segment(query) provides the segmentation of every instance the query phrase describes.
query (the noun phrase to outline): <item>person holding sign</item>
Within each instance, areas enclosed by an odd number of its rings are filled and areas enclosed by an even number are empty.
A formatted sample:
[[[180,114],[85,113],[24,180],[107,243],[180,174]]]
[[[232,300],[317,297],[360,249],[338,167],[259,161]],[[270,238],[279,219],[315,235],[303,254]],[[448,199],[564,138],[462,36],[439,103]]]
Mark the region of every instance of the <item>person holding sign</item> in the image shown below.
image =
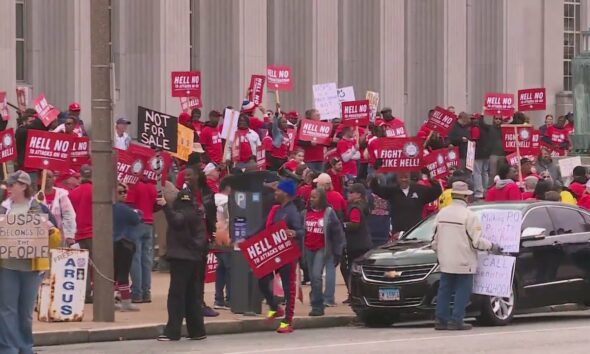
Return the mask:
[[[473,193],[465,182],[459,181],[453,183],[451,193],[453,200],[449,206],[441,210],[435,218],[432,248],[437,254],[441,275],[437,296],[435,319],[435,330],[470,330],[472,326],[464,323],[465,309],[469,302],[473,285],[473,277],[476,272],[478,263],[477,258],[477,250],[486,251],[501,252],[501,248],[481,237],[482,229],[478,216],[467,207],[468,200]],[[449,305],[454,294],[454,303],[452,313]]]
[[[41,247],[35,246],[20,247],[9,245],[5,247],[4,242],[10,241],[3,236],[0,248],[0,353],[33,353],[32,315],[39,287],[42,279],[39,271],[49,269],[39,269],[39,260],[44,258],[34,258],[40,252],[49,257],[49,236],[45,245]],[[19,170],[10,175],[6,181],[8,197],[0,207],[0,218],[5,232],[18,232],[22,235],[31,234],[35,236],[43,232],[47,235],[47,229],[56,223],[51,216],[49,222],[46,218],[50,213],[48,208],[34,199],[32,188],[31,177],[25,172]],[[19,243],[34,242],[33,237],[28,240],[26,235],[19,239]],[[29,249],[33,250],[32,254],[28,253]]]
[[[259,288],[270,308],[267,316],[268,320],[285,316],[277,329],[277,333],[290,333],[294,330],[292,326],[296,296],[296,272],[297,266],[295,261],[274,271],[280,275],[286,300],[286,311],[281,308],[277,303],[271,290],[274,274],[271,273],[259,279]],[[305,232],[301,216],[293,202],[296,192],[296,186],[294,181],[288,179],[284,179],[279,182],[276,188],[275,195],[275,199],[278,204],[274,206],[269,213],[266,223],[267,228],[281,221],[285,221],[288,229],[287,232],[288,237],[296,239],[298,245],[301,245]]]

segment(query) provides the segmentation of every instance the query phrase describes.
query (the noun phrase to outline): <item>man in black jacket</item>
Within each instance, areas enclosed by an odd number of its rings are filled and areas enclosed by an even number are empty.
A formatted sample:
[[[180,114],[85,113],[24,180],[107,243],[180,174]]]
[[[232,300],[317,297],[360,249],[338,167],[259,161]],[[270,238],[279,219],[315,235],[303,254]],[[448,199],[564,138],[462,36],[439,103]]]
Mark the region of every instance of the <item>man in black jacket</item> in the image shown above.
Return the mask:
[[[389,202],[390,206],[390,210],[392,233],[396,234],[400,232],[405,232],[421,221],[424,206],[434,201],[441,195],[442,191],[440,184],[434,180],[430,180],[431,186],[429,187],[424,186],[410,180],[410,173],[406,172],[398,173],[397,183],[389,185],[379,185],[380,178],[372,179],[370,187],[373,193]]]
[[[459,147],[459,152],[461,163],[461,169],[465,168],[468,141],[471,139],[471,128],[470,119],[469,115],[465,112],[461,112],[458,117],[457,121],[449,133],[447,140],[448,144]]]
[[[472,125],[475,130],[479,131],[479,135],[477,137],[472,135],[472,139],[474,139],[476,144],[475,147],[475,157],[473,173],[474,197],[478,199],[483,199],[489,183],[489,170],[490,146],[489,131],[491,127],[483,122],[483,116],[475,113],[472,117]]]

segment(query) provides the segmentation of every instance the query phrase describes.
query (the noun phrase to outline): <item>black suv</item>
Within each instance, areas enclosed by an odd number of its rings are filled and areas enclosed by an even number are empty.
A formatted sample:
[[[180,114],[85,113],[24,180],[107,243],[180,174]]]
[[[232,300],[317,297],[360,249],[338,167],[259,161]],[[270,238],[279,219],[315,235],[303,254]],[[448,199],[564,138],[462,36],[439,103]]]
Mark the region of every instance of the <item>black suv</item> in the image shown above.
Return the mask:
[[[523,221],[520,252],[512,255],[517,256],[512,296],[507,298],[473,295],[467,310],[468,314],[475,315],[484,324],[503,325],[509,323],[517,311],[567,303],[590,304],[590,213],[577,207],[560,203],[540,202],[509,202],[505,203],[490,203],[470,206],[477,215],[487,209],[507,209],[520,210],[523,215]],[[351,302],[353,310],[367,326],[387,326],[396,321],[402,313],[434,313],[437,290],[440,276],[436,255],[430,246],[433,234],[434,217],[430,216],[404,234],[398,242],[384,245],[368,252],[353,263],[351,274]]]

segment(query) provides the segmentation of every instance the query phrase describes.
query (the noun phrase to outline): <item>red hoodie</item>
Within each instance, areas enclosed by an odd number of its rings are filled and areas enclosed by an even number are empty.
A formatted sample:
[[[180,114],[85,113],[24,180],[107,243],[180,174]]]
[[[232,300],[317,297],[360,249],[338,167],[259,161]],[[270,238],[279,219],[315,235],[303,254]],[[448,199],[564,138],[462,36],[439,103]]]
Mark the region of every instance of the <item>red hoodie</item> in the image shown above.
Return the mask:
[[[153,224],[153,218],[154,208],[157,197],[157,193],[156,186],[153,184],[145,182],[141,180],[134,185],[130,185],[128,189],[128,193],[126,202],[142,212],[143,214],[142,222],[149,225]]]
[[[522,200],[522,195],[520,190],[516,184],[512,180],[510,183],[504,184],[499,188],[497,184],[489,189],[486,194],[485,201],[518,201]]]
[[[586,193],[584,193],[579,199],[577,204],[580,207],[590,211],[590,194]]]
[[[586,185],[581,183],[582,182],[574,181],[569,186],[569,188],[576,199],[580,199],[583,196],[586,189]]]
[[[69,198],[73,207],[76,212],[76,220],[77,228],[75,236],[75,240],[78,241],[92,238],[93,234],[92,211],[92,182],[84,182],[69,193]]]

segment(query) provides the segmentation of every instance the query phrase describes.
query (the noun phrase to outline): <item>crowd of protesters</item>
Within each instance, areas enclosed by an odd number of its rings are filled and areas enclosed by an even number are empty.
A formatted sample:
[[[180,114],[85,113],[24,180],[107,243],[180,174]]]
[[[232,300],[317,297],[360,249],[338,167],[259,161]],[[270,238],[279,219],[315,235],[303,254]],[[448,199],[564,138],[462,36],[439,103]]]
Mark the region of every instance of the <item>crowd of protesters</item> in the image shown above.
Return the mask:
[[[448,136],[443,136],[423,124],[418,134],[424,141],[424,154],[440,149],[458,147],[459,159],[447,178],[434,180],[427,170],[383,174],[378,172],[382,162],[377,156],[378,139],[384,137],[405,137],[398,132],[403,123],[388,107],[376,113],[369,126],[355,129],[332,120],[334,133],[328,146],[300,140],[288,132],[298,128],[302,117],[296,111],[282,112],[278,103],[274,112],[244,100],[240,113],[235,136],[227,141],[221,138],[223,113],[212,110],[204,120],[199,109],[181,113],[178,122],[194,131],[194,151],[186,161],[174,159],[161,195],[154,184],[142,179],[134,185],[118,184],[113,208],[115,275],[119,301],[116,309],[123,311],[138,311],[136,304],[151,302],[151,276],[154,258],[154,212],[163,209],[168,225],[165,256],[171,276],[168,304],[169,321],[160,340],[179,340],[182,320],[186,317],[190,338],[205,339],[203,316],[218,316],[217,310],[230,308],[230,261],[222,251],[216,254],[218,262],[214,308],[207,306],[203,298],[206,263],[210,245],[227,245],[229,241],[227,204],[231,189],[227,176],[259,170],[275,171],[282,181],[274,185],[276,204],[269,213],[266,226],[285,219],[289,237],[296,239],[302,251],[303,284],[311,282],[311,316],[323,316],[325,307],[336,306],[334,293],[338,265],[346,283],[353,260],[372,248],[396,239],[423,219],[450,204],[451,183],[459,181],[469,184],[476,200],[494,201],[527,200],[557,200],[590,209],[590,184],[587,170],[580,165],[574,169],[571,184],[566,188],[552,155],[552,148],[566,150],[570,148],[568,136],[574,129],[571,115],[559,117],[556,122],[549,115],[540,129],[545,145],[538,156],[522,158],[515,167],[509,163],[502,147],[501,124],[529,124],[527,115],[517,112],[511,117],[495,117],[489,122],[481,115],[462,112]],[[6,177],[7,201],[17,198],[24,211],[24,198],[30,198],[51,212],[67,247],[77,243],[92,254],[92,175],[90,166],[59,173],[48,171],[41,191],[41,171],[25,168],[24,160],[27,132],[34,129],[86,136],[79,104],[73,103],[47,128],[31,108],[21,113],[15,134],[17,154],[14,168],[17,174]],[[286,309],[282,308],[272,293],[272,274],[259,280],[260,289],[270,308],[268,318],[282,318],[277,331],[282,334],[292,332],[298,264],[289,264],[277,270],[285,293]],[[129,120],[121,117],[115,121],[113,143],[115,149],[124,150],[130,147]],[[0,264],[0,290],[10,286],[19,272],[31,271],[30,267],[12,266],[2,260]],[[468,141],[477,142],[473,172],[466,169]],[[38,282],[23,278],[22,291],[31,293]],[[321,120],[318,110],[310,109],[303,114],[306,119]],[[17,305],[0,299],[0,314]],[[88,277],[86,301],[92,303],[92,279]],[[0,331],[0,346],[9,342],[2,327]],[[23,328],[30,327],[30,313],[24,313]],[[15,185],[23,185],[16,194]]]

